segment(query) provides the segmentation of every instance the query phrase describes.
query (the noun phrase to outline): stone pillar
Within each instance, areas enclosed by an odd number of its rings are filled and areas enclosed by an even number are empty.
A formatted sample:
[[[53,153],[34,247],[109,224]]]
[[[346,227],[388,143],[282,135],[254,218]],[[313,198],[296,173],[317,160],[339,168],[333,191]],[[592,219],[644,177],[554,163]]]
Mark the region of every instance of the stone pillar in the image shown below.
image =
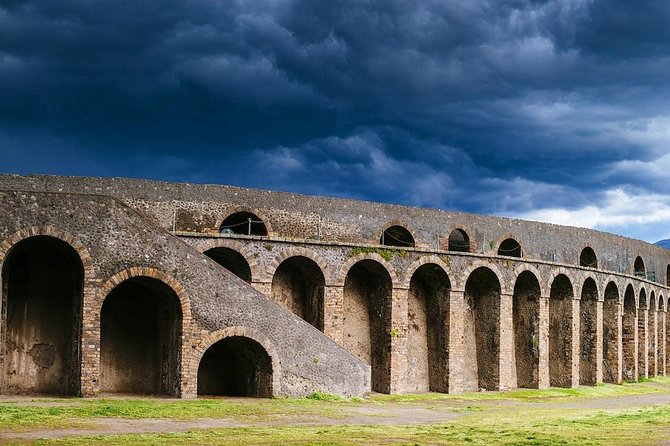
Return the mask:
[[[596,350],[595,354],[596,368],[595,370],[596,374],[595,380],[596,384],[601,384],[603,381],[603,301],[599,299],[596,303]]]
[[[638,374],[637,379],[641,378],[648,378],[648,309],[644,308],[638,310],[638,331],[637,340],[638,350],[637,354],[638,370]]]
[[[82,315],[82,329],[80,350],[81,354],[80,367],[81,365],[80,392],[81,396],[86,397],[96,396],[99,392],[100,388],[100,310],[102,302],[98,302],[97,294],[99,287],[90,282],[86,282],[83,292]]]
[[[392,292],[391,311],[391,329],[390,336],[391,340],[390,363],[390,394],[401,393],[404,389],[404,384],[407,378],[407,342],[408,320],[408,288],[393,288]]]
[[[667,318],[667,310],[662,312],[661,311],[662,323],[661,329],[662,345],[661,349],[662,355],[662,372],[664,376],[668,375],[668,371],[669,363],[668,365],[667,339],[668,341],[667,334],[667,329],[668,325]]]
[[[539,325],[538,348],[539,363],[538,366],[538,389],[545,389],[550,387],[549,364],[549,296],[541,296],[539,300]]]
[[[343,346],[343,334],[344,292],[344,286],[329,285],[324,288],[324,303],[323,308],[324,312],[323,319],[324,323],[323,330],[325,334],[340,345]]]
[[[624,312],[623,304],[619,303],[618,307],[617,328],[617,358],[616,371],[617,369],[616,378],[616,382],[620,384],[623,380],[623,357],[624,353],[623,348],[623,310]]]
[[[513,295],[500,293],[500,310],[499,319],[500,323],[499,342],[499,390],[506,390],[517,387],[513,379],[513,367],[515,359],[514,354],[514,338],[513,315]]]
[[[579,386],[580,368],[579,370],[580,362],[580,349],[581,321],[580,308],[581,300],[576,297],[572,299],[572,325],[571,348],[571,387],[575,387]]]
[[[649,377],[653,377],[657,376],[658,372],[657,337],[657,312],[654,308],[649,311],[649,326],[648,330],[649,334],[648,342],[652,347],[652,351],[648,355],[649,359],[651,363],[648,368],[648,373]]]
[[[464,290],[456,290],[452,289],[450,293],[449,320],[450,320],[449,341],[449,375],[448,379],[449,393],[463,393],[463,365],[464,349],[463,342],[464,330],[463,317],[464,319],[465,303]]]

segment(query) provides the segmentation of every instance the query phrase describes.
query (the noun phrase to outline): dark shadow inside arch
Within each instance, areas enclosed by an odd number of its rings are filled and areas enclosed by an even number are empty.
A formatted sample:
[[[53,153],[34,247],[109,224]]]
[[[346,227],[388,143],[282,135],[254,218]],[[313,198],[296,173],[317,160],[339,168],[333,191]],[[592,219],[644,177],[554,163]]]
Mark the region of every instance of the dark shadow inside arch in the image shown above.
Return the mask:
[[[179,387],[182,313],[178,296],[171,287],[159,280],[148,277],[133,277],[117,285],[107,296],[101,309],[100,346],[100,388],[102,392],[179,396]]]
[[[406,391],[413,392],[433,391],[448,393],[449,357],[449,302],[451,285],[447,273],[437,264],[425,264],[418,268],[411,277],[408,299],[408,382]]]
[[[294,256],[283,261],[275,271],[272,281],[272,299],[281,304],[318,329],[323,331],[324,319],[324,296],[325,278],[318,264],[309,258],[302,256]]]
[[[455,229],[450,233],[448,241],[448,250],[458,252],[470,252],[470,242],[469,237],[465,231],[461,229]]]
[[[597,331],[598,327],[597,314],[597,308],[598,294],[596,282],[591,278],[587,278],[582,287],[582,291],[580,303],[580,363],[579,367],[580,373],[580,384],[585,385],[596,385],[597,381]]]
[[[9,252],[3,264],[2,274],[3,284],[2,297],[4,313],[1,321],[3,344],[3,362],[0,391],[5,394],[27,393],[32,394],[78,395],[80,380],[80,345],[84,270],[80,257],[72,247],[61,240],[47,236],[34,236],[17,243]]]
[[[515,239],[509,238],[501,243],[498,250],[498,255],[512,257],[518,257],[518,258],[522,257],[522,252],[520,244]]]
[[[637,256],[634,262],[634,275],[638,277],[646,278],[646,270],[644,262],[640,256]]]
[[[197,389],[198,395],[250,397],[273,397],[273,371],[271,358],[261,344],[252,339],[241,336],[230,336],[215,343],[205,352],[200,362],[197,376],[198,382]]]
[[[513,319],[516,381],[518,387],[529,388],[537,388],[539,381],[539,338],[540,334],[539,313],[540,285],[535,275],[529,271],[524,271],[519,276],[515,284],[513,299]]]
[[[404,247],[411,247],[415,246],[415,242],[413,237],[409,231],[405,228],[401,226],[396,225],[388,228],[384,231],[380,240],[381,245]]]
[[[263,221],[256,215],[250,212],[241,211],[231,214],[223,221],[220,227],[220,233],[225,234],[253,235],[258,236],[267,236],[268,234],[267,228]]]
[[[343,344],[346,349],[364,361],[371,365],[372,381],[372,391],[384,393],[390,393],[390,358],[392,285],[391,277],[383,265],[373,260],[366,259],[358,262],[351,267],[346,277],[344,287]]]
[[[642,289],[639,296],[639,303],[637,324],[638,338],[638,376],[641,378],[646,378],[648,372],[647,368],[648,362],[647,354],[648,354],[647,336],[648,322],[648,306],[647,302],[646,291]]]
[[[605,290],[603,306],[603,381],[607,383],[618,383],[622,380],[619,374],[619,351],[618,346],[621,341],[621,319],[619,316],[619,294],[617,286],[614,282],[609,282]]]
[[[628,284],[624,296],[624,303],[622,329],[623,370],[622,371],[622,378],[628,381],[637,380],[637,314],[634,291],[632,286]]]
[[[499,280],[493,271],[485,267],[480,267],[471,273],[466,283],[465,290],[466,309],[464,317],[464,348],[466,353],[464,357],[464,386],[466,390],[477,390],[481,388],[488,390],[499,390],[499,354],[500,338],[499,333],[500,295],[501,289]]]
[[[550,385],[554,387],[572,387],[572,327],[573,319],[572,312],[573,288],[567,276],[559,274],[552,283],[550,292],[549,307],[549,369]]]
[[[580,266],[592,268],[598,268],[598,263],[596,255],[593,249],[587,246],[581,251],[579,261]]]
[[[670,265],[668,265],[666,269],[666,286],[670,287]]]
[[[205,251],[204,254],[229,271],[236,275],[236,276],[249,283],[251,282],[252,278],[250,266],[242,254],[232,249],[224,247],[217,247]]]

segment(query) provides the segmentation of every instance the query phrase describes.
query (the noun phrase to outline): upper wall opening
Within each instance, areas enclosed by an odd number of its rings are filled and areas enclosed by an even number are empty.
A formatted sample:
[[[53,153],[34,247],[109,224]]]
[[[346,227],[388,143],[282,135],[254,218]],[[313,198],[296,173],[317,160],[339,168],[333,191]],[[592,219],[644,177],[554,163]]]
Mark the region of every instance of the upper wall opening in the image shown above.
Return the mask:
[[[498,255],[513,257],[522,257],[522,250],[519,242],[512,238],[508,238],[501,243],[498,250]]]
[[[458,252],[470,252],[470,242],[469,238],[467,234],[463,229],[457,228],[452,231],[449,236],[448,243],[448,250]]]
[[[646,271],[644,262],[640,256],[639,256],[635,258],[634,267],[634,275],[640,277],[646,277]]]
[[[411,233],[407,229],[403,227],[398,225],[394,225],[386,229],[383,233],[380,240],[381,245],[404,247],[414,247],[415,243],[414,239]]]
[[[581,252],[579,259],[579,265],[585,267],[596,268],[598,267],[598,263],[596,255],[593,249],[587,246]]]
[[[268,234],[267,228],[263,221],[256,215],[250,212],[242,211],[231,214],[224,220],[219,229],[220,233],[225,234],[256,235],[254,236],[267,236]]]

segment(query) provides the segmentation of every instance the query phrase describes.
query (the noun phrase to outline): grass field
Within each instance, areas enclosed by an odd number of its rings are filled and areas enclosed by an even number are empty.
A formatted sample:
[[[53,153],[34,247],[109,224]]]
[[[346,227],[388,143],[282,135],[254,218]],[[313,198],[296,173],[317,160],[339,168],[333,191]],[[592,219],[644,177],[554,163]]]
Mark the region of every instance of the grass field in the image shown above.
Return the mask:
[[[582,387],[575,389],[526,390],[475,393],[460,395],[428,394],[406,395],[373,395],[369,398],[349,400],[320,395],[306,399],[213,399],[179,400],[141,398],[81,399],[49,399],[5,398],[0,401],[0,444],[73,445],[171,445],[216,444],[266,445],[285,444],[314,445],[395,444],[531,444],[540,445],[571,444],[670,444],[670,378],[662,377],[635,384]]]

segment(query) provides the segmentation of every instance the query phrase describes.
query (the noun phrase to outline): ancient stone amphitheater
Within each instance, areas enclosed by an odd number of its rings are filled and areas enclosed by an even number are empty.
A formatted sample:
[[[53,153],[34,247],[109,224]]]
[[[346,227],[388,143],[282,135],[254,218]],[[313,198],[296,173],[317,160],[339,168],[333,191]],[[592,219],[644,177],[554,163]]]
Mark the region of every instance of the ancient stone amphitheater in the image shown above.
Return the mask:
[[[670,251],[636,240],[585,229],[486,216],[223,186],[180,184],[124,179],[0,175],[0,260],[2,267],[0,393],[58,394],[91,396],[101,393],[155,394],[190,398],[198,395],[299,396],[318,391],[348,395],[376,392],[458,392],[485,389],[567,387],[636,379],[668,373],[670,337],[666,315],[670,275]]]

